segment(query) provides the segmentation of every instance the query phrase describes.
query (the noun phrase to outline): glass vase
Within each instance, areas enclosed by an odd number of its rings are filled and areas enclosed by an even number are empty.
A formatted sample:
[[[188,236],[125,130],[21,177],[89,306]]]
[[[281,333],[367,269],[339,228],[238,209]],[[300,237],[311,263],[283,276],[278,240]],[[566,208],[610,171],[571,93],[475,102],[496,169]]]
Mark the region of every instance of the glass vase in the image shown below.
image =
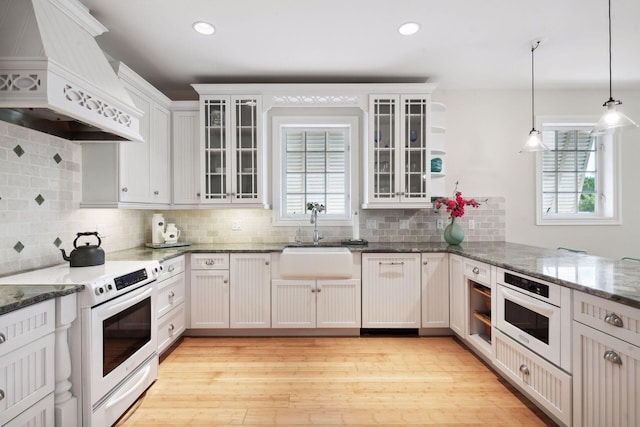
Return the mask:
[[[463,241],[464,237],[464,232],[462,226],[456,222],[456,217],[451,217],[451,223],[445,227],[444,232],[444,238],[447,243],[451,245],[458,245]]]

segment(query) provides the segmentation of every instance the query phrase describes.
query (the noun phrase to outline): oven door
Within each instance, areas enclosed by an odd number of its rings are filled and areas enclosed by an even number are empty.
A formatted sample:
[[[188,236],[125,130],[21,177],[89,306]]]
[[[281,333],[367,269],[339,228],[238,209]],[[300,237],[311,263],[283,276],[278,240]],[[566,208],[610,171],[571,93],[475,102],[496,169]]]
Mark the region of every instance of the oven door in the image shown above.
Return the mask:
[[[499,285],[497,300],[497,328],[529,349],[556,365],[560,366],[560,341],[561,337],[560,308],[548,303],[509,288]]]
[[[90,309],[91,311],[90,332],[88,354],[91,396],[91,404],[94,405],[108,393],[135,371],[143,362],[157,351],[157,330],[155,310],[157,292],[155,282]]]

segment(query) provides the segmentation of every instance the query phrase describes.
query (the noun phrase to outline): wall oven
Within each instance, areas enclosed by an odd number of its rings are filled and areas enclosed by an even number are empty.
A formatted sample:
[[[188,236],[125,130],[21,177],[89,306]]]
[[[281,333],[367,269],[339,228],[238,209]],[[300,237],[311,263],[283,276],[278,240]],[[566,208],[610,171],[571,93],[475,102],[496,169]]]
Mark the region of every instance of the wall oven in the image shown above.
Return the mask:
[[[98,279],[86,284],[84,291],[80,293],[78,306],[79,314],[74,335],[82,337],[80,342],[72,346],[72,377],[73,391],[80,401],[79,425],[86,427],[107,427],[113,425],[121,416],[156,379],[158,369],[156,303],[157,290],[155,281],[161,268],[157,262],[144,263],[123,261],[113,261],[108,264],[108,271]]]
[[[498,269],[497,280],[497,321],[496,325],[499,330],[524,346],[557,366],[563,366],[561,347],[568,344],[570,338],[565,324],[566,320],[562,308],[563,296],[563,288],[558,285],[531,278],[502,269]]]

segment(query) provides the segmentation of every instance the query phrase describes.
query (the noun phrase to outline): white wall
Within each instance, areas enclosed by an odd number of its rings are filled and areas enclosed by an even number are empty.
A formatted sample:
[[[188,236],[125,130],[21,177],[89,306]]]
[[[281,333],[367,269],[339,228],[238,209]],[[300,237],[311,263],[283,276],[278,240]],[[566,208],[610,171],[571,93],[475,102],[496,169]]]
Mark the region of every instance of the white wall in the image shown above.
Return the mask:
[[[640,221],[636,220],[640,209],[640,129],[623,131],[622,151],[622,226],[535,226],[535,154],[518,154],[531,128],[531,91],[438,91],[433,99],[447,104],[447,169],[446,186],[452,190],[456,180],[460,181],[459,190],[465,194],[489,194],[506,197],[506,241],[546,247],[563,246],[584,249],[591,254],[616,258],[626,256],[640,257]],[[602,111],[601,104],[609,97],[606,90],[592,91],[536,91],[536,115],[572,115],[599,116]],[[622,110],[636,122],[640,122],[640,91],[614,91],[614,96],[623,101]]]

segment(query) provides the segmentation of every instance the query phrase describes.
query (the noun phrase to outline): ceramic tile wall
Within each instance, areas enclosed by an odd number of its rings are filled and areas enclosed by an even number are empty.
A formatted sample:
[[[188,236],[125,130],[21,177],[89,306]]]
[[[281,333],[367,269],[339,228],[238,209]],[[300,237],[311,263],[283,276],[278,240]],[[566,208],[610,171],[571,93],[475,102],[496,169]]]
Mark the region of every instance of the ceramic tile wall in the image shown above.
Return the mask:
[[[166,223],[175,223],[182,233],[180,240],[184,240],[193,243],[235,243],[294,242],[297,227],[281,227],[272,226],[272,210],[217,209],[219,210],[208,210],[162,211]],[[388,210],[361,210],[360,215],[360,237],[372,242],[426,242],[443,241],[443,231],[436,228],[437,219],[442,217],[445,227],[449,220],[446,212],[436,212],[432,209],[416,210]],[[501,197],[476,197],[476,200],[487,200],[478,208],[466,208],[464,217],[459,222],[465,228],[465,241],[505,241],[505,199]],[[322,242],[336,242],[352,236],[352,227],[330,227],[322,225],[321,216],[319,229],[327,236]],[[311,242],[313,229],[308,222],[303,221],[303,242]],[[233,220],[240,222],[241,230],[232,230]],[[469,231],[467,222],[471,219],[475,221],[475,229]],[[149,231],[152,212],[148,212],[146,221]],[[145,235],[150,241],[150,231]]]
[[[82,231],[95,231],[98,225],[104,236],[102,247],[109,252],[141,245],[145,237],[145,214],[141,211],[80,209],[81,185],[81,146],[61,139],[0,121],[0,275],[57,264],[63,262],[59,248],[72,249],[76,233]]]

